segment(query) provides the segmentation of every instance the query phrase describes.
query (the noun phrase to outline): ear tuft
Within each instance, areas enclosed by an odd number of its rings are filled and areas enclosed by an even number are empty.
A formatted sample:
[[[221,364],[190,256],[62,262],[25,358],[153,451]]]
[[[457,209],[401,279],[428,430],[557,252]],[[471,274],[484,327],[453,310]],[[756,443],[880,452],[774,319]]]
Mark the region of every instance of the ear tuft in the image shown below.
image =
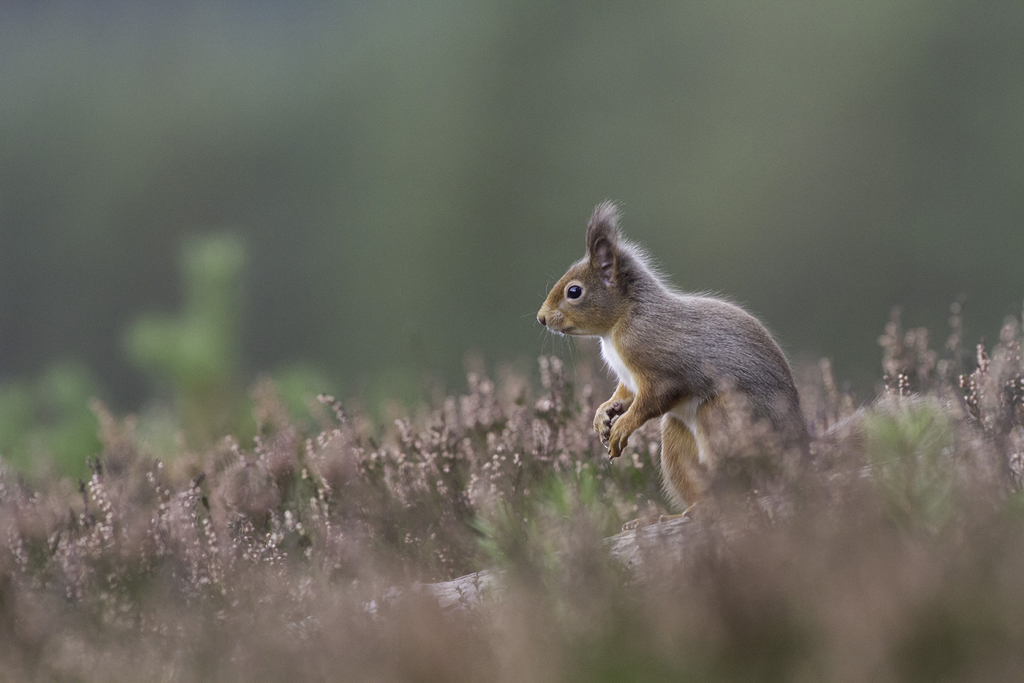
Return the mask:
[[[587,231],[587,250],[590,261],[593,266],[600,269],[605,287],[614,287],[617,281],[618,261],[618,251],[617,247],[619,234],[618,230],[619,212],[617,206],[612,202],[607,200],[597,205],[590,219]]]
[[[596,206],[590,219],[587,231],[587,245],[588,251],[592,250],[598,238],[605,237],[614,245],[618,240],[618,226],[620,213],[616,205],[609,199]]]

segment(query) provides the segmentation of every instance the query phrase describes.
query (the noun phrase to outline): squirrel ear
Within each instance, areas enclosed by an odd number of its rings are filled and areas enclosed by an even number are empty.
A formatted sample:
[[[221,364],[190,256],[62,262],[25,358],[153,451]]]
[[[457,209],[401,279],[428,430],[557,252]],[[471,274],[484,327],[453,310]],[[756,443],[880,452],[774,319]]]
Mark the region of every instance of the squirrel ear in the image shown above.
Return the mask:
[[[617,207],[610,201],[604,201],[596,207],[589,222],[587,232],[587,247],[589,260],[594,267],[600,269],[605,287],[614,287],[617,280],[618,258],[617,244],[618,240],[618,225],[619,213]]]

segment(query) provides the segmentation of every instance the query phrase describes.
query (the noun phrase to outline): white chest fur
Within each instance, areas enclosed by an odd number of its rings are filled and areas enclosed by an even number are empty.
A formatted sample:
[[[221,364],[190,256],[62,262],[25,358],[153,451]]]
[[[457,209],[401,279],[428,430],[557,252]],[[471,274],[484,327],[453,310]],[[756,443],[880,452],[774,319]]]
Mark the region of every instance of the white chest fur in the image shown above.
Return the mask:
[[[638,390],[636,381],[632,373],[626,365],[619,354],[610,336],[606,337],[601,337],[601,353],[602,357],[615,373],[621,383],[635,395]]]

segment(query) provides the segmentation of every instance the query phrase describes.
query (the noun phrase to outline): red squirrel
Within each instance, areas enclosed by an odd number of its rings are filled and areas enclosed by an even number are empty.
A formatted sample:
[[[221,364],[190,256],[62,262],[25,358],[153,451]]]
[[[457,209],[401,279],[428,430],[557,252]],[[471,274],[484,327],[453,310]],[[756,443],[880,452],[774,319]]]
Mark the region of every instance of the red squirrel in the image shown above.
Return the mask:
[[[723,461],[735,456],[729,442],[757,432],[759,445],[770,450],[806,451],[807,432],[790,366],[781,350],[763,324],[740,307],[716,297],[678,292],[653,268],[643,250],[620,235],[618,208],[606,201],[595,208],[586,232],[586,255],[571,266],[552,289],[538,313],[538,321],[557,334],[599,337],[602,357],[618,377],[618,389],[597,409],[593,425],[613,460],[621,454],[633,432],[652,419],[660,416],[662,437],[661,472],[666,491],[686,511],[705,496]],[[635,520],[624,528],[636,527],[652,520]]]

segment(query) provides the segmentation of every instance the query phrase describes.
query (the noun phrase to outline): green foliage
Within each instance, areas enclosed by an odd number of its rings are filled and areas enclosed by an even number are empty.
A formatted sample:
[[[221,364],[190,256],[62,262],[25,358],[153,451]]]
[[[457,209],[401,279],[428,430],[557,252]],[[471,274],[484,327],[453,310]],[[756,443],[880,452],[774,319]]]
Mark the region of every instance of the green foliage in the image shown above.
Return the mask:
[[[73,476],[81,476],[87,472],[86,460],[99,452],[101,445],[98,434],[98,423],[90,408],[90,401],[99,394],[99,386],[94,376],[81,363],[62,362],[54,364],[33,383],[9,382],[0,385],[0,455],[24,472],[37,475],[50,470]]]
[[[132,362],[145,372],[161,387],[172,392],[186,443],[196,447],[206,445],[225,433],[238,433],[244,419],[241,385],[241,341],[242,277],[245,261],[245,250],[240,238],[224,234],[195,238],[183,247],[181,261],[185,295],[179,316],[146,316],[135,322],[125,336],[126,349]]]
[[[283,406],[293,424],[299,426],[302,433],[308,433],[315,427],[310,417],[322,408],[315,398],[320,395],[339,395],[336,383],[320,368],[307,363],[293,363],[278,368],[269,376],[277,398]]]
[[[561,542],[570,535],[575,535],[580,539],[599,539],[616,533],[622,523],[606,503],[611,494],[609,481],[599,476],[596,469],[601,466],[588,463],[575,472],[547,476],[534,485],[535,492],[518,507],[503,499],[473,520],[472,525],[481,535],[479,545],[486,565],[496,565],[516,572],[530,574],[539,571],[541,578],[556,575],[560,570],[564,552],[568,550]]]
[[[936,531],[944,528],[953,509],[955,474],[953,428],[949,413],[936,401],[911,398],[891,397],[883,406],[870,412],[865,419],[864,426],[867,441],[865,451],[873,470],[873,478],[878,486],[889,514],[895,523],[903,527],[919,526]]]

